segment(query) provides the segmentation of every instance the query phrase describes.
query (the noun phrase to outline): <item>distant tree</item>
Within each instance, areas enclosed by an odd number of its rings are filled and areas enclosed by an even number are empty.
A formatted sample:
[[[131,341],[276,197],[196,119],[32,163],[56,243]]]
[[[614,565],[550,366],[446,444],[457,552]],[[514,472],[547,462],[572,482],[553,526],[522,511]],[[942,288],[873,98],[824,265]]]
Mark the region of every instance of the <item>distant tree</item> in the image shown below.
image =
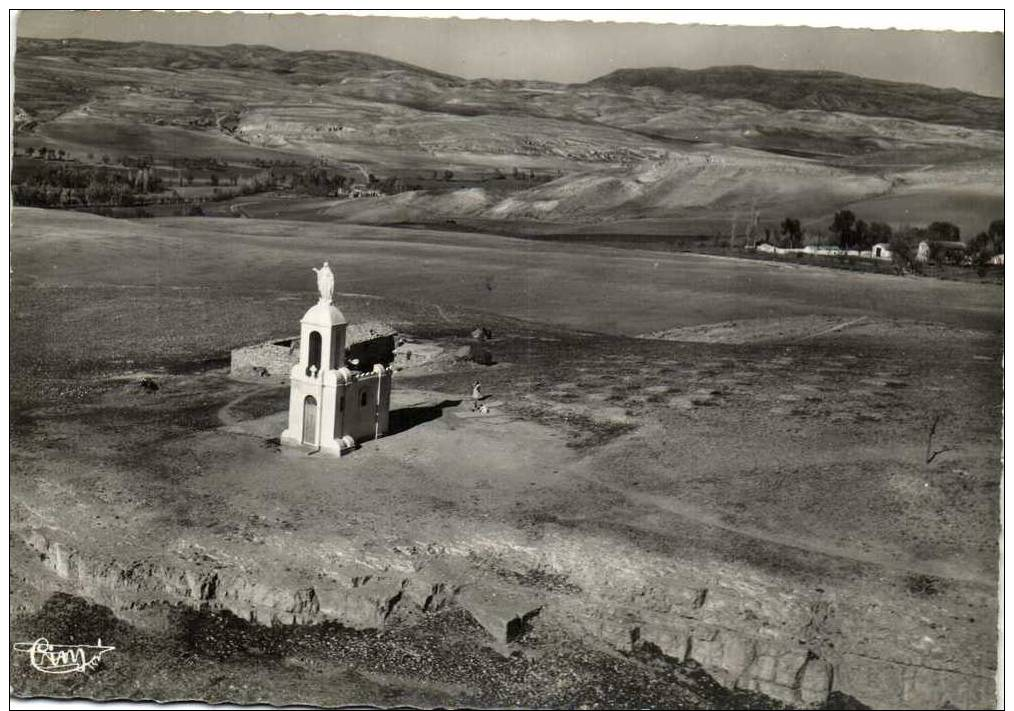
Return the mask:
[[[938,221],[930,224],[927,228],[927,232],[929,240],[955,242],[960,241],[960,231],[958,227],[951,223]]]
[[[993,254],[992,247],[992,240],[990,236],[987,232],[981,232],[967,242],[967,252],[971,255],[988,250],[991,256]]]
[[[110,164],[111,160],[110,156],[107,154],[103,154],[101,158],[101,162],[106,165]]]
[[[889,244],[893,236],[893,231],[890,225],[882,222],[871,222],[868,229],[869,241],[869,245],[862,249],[869,249],[873,244],[885,243]]]
[[[981,232],[968,241],[967,248],[967,254],[980,276],[984,276],[991,259],[995,254],[993,247],[993,238],[986,232]]]
[[[869,225],[862,219],[856,221],[853,233],[853,237],[849,247],[853,249],[862,250],[869,249],[873,243],[870,238]]]
[[[988,228],[987,233],[991,240],[994,254],[1004,254],[1004,219],[999,219],[991,222]]]
[[[28,146],[25,151],[25,152],[28,157],[32,157],[33,156],[35,152],[35,148],[31,146]]]
[[[915,260],[918,243],[924,238],[925,234],[923,230],[905,229],[894,233],[889,243],[889,247],[893,261],[898,272],[910,269],[917,272],[921,271],[921,265]]]
[[[453,179],[454,173],[450,170],[444,170],[443,173],[443,177],[445,181],[450,181]]]
[[[187,171],[184,176],[185,181],[187,186],[191,186],[194,180],[194,175],[191,171]]]
[[[800,222],[798,219],[786,217],[781,224],[781,234],[784,238],[784,246],[791,248],[797,248],[802,246],[803,236]]]
[[[57,152],[58,156],[60,160],[63,160],[66,154],[66,153],[63,149],[59,149]]]
[[[218,186],[219,184],[219,178],[217,174],[213,173],[210,176],[210,184],[213,186]]]
[[[512,176],[514,180],[519,180],[520,178],[520,173],[519,168],[515,166],[512,171]]]
[[[1004,254],[996,252],[996,243],[992,235],[988,232],[982,232],[969,239],[965,249],[965,253],[971,261],[971,264],[981,277],[986,274],[986,268],[994,257],[999,254]],[[1003,245],[1001,241],[1001,249]]]
[[[853,243],[856,219],[854,213],[849,210],[843,210],[835,213],[832,223],[829,228],[832,233],[836,235],[839,246],[846,249]]]

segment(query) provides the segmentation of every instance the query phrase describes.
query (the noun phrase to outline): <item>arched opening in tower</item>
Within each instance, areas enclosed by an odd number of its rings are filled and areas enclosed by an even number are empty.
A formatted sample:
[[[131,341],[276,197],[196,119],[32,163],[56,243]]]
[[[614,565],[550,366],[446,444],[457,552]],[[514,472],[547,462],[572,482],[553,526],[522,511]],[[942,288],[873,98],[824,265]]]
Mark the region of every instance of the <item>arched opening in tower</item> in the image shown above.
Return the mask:
[[[321,334],[316,331],[311,331],[309,339],[309,346],[307,372],[308,375],[312,373],[319,373],[321,364],[322,340]]]

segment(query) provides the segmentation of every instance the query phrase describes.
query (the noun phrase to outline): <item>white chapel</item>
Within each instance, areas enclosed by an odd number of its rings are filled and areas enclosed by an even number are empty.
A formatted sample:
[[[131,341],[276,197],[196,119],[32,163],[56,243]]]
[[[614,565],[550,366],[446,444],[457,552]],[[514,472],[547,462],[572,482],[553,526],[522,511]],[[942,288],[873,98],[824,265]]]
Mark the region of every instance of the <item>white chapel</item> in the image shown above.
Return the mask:
[[[305,447],[340,456],[354,449],[358,442],[385,435],[388,430],[392,369],[379,363],[366,373],[347,367],[345,360],[347,320],[333,302],[334,276],[327,261],[317,271],[319,300],[301,319],[299,362],[291,369],[288,426],[281,436],[281,442],[287,445]]]

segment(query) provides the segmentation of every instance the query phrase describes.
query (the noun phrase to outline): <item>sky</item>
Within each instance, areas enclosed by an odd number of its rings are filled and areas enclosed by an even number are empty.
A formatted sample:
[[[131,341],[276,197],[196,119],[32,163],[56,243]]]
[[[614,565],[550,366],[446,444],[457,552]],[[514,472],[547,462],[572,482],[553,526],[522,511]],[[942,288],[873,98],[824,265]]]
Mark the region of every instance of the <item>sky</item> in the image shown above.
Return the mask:
[[[773,69],[819,69],[845,72],[868,77],[959,89],[992,96],[1003,96],[1003,35],[998,32],[972,32],[786,27],[752,27],[632,23],[435,19],[243,13],[132,12],[126,11],[23,11],[17,17],[17,36],[52,38],[86,38],[119,41],[148,41],[198,45],[263,44],[286,50],[349,50],[372,53],[465,78],[532,79],[565,82],[583,82],[620,68],[666,66],[694,69],[722,65],[748,64]]]

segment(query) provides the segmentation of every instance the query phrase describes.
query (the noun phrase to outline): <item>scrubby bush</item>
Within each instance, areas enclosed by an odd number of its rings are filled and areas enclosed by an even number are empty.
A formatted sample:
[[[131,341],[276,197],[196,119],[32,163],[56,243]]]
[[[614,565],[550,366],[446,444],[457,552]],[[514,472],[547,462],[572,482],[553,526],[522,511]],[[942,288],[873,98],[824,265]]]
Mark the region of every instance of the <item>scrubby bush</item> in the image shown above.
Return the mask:
[[[921,230],[911,229],[897,232],[893,235],[889,244],[892,260],[898,274],[908,270],[921,273],[921,264],[916,260],[917,246],[921,236]]]

